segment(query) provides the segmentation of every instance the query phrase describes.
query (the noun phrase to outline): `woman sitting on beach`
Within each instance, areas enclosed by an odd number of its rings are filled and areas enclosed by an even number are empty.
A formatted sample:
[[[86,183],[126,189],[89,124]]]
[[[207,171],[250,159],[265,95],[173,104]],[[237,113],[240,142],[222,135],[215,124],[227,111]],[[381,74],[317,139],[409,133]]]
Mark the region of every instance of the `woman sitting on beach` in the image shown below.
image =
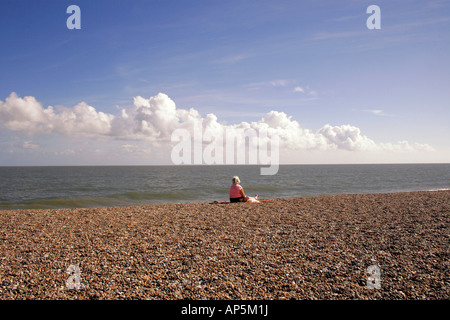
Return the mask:
[[[258,194],[254,197],[250,197],[246,196],[243,188],[240,184],[240,180],[238,176],[234,176],[232,180],[232,184],[229,191],[230,202],[232,203],[237,202],[259,202],[258,199]]]

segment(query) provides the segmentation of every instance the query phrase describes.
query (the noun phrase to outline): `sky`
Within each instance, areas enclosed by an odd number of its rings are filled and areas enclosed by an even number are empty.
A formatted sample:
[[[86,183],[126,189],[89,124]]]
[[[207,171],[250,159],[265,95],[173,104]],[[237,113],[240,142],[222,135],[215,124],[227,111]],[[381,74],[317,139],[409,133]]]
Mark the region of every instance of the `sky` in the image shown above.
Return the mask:
[[[254,130],[253,143],[262,143],[263,130],[279,138],[279,162],[297,164],[352,163],[450,163],[450,1],[431,0],[427,1],[366,1],[202,0],[170,1],[2,0],[0,6],[0,165],[137,165],[174,164],[174,131],[182,129],[207,147],[209,140],[195,135],[195,125],[200,123],[203,131],[218,137],[226,132],[240,134],[245,130]],[[66,23],[75,21],[74,11],[66,12],[70,4],[80,7],[80,29],[69,29]],[[377,18],[381,29],[367,28],[373,18]],[[366,8],[377,4],[380,14],[376,17]]]

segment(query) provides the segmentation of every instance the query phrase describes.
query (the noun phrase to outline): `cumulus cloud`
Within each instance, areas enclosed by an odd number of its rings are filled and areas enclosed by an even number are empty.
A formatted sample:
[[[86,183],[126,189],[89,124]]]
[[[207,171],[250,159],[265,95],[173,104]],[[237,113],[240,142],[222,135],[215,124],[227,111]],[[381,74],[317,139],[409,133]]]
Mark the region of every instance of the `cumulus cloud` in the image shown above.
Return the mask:
[[[120,110],[118,116],[98,111],[84,102],[78,104],[71,108],[63,107],[54,108],[50,106],[45,108],[33,97],[20,98],[14,91],[4,102],[0,100],[0,125],[9,130],[24,132],[30,135],[37,133],[56,133],[71,137],[82,137],[102,139],[117,139],[131,141],[151,141],[153,146],[170,141],[172,133],[177,129],[185,129],[192,133],[200,123],[202,130],[209,133],[205,140],[222,134],[226,131],[241,134],[247,129],[252,129],[256,132],[266,132],[270,136],[275,134],[279,136],[280,147],[289,150],[332,150],[407,152],[416,151],[432,151],[432,147],[426,144],[410,143],[406,141],[382,143],[377,143],[362,133],[360,128],[348,124],[337,126],[327,124],[315,132],[309,129],[302,128],[300,124],[290,116],[283,112],[271,111],[259,120],[250,123],[245,122],[229,125],[220,122],[215,114],[208,114],[203,117],[195,108],[187,109],[177,108],[176,103],[165,94],[161,93],[149,98],[138,96],[133,99],[133,107]],[[127,143],[122,148],[129,151],[135,150],[134,145]],[[36,146],[30,142],[26,142],[23,147],[28,149]]]
[[[0,100],[0,122],[8,129],[14,131],[22,131],[30,135],[43,132],[46,133],[57,132],[65,135],[76,136],[97,137],[101,135],[107,135],[110,131],[113,115],[97,112],[95,108],[82,102],[71,108],[59,107],[56,113],[52,105],[44,109],[40,103],[33,97],[27,96],[23,98],[18,97],[14,91],[4,102]]]
[[[43,109],[40,103],[33,97],[28,96],[23,98],[18,97],[14,91],[4,102],[0,100],[0,119],[5,128],[14,131],[24,131],[29,133],[33,133],[48,130],[47,125],[47,120],[50,113],[54,113],[52,107],[48,107],[47,109]]]
[[[361,134],[360,129],[354,126],[349,125],[333,126],[327,124],[319,130],[318,129],[318,134],[322,135],[326,140],[328,144],[333,148],[343,149],[352,151],[357,150],[374,150],[377,146],[375,142],[367,137]]]
[[[112,115],[101,112],[97,112],[95,108],[86,104],[84,101],[71,108],[59,108],[59,113],[51,112],[49,115],[47,124],[49,129],[68,136],[75,136],[96,137],[108,135],[110,134],[112,122],[115,117]]]
[[[194,122],[200,120],[201,116],[198,111],[192,108],[189,110],[181,109],[177,109],[173,100],[163,93],[161,93],[147,99],[140,96],[134,97],[134,107],[129,109],[122,109],[120,116],[113,119],[111,129],[111,136],[121,139],[144,140],[156,141],[159,140],[165,141],[169,140],[173,131],[178,128],[192,128]]]

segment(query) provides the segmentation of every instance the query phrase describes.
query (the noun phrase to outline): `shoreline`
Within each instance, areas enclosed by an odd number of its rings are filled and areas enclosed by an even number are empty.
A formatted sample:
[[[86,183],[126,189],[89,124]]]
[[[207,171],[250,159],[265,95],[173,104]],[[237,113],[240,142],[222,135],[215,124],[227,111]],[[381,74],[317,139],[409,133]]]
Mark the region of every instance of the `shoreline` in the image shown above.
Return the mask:
[[[170,203],[139,206],[80,208],[0,210],[0,299],[155,299],[159,300],[182,299],[268,299],[272,300],[287,299],[450,299],[449,275],[448,228],[450,220],[450,190],[328,195],[297,198],[279,198],[259,204]],[[371,266],[378,266],[381,272],[379,289],[369,289],[367,268]],[[70,274],[66,273],[71,265],[79,268],[80,285],[78,289],[70,289],[67,284]]]
[[[143,204],[116,205],[84,206],[51,207],[41,208],[6,208],[4,209],[0,208],[0,213],[3,211],[30,210],[47,210],[70,209],[90,209],[109,208],[114,209],[118,208],[141,207],[151,206],[156,205],[179,204],[206,204],[204,203],[214,204],[214,201],[227,201],[230,199],[226,198],[226,200],[211,200],[207,201],[203,200],[181,200],[181,202],[174,201],[162,202],[158,202]],[[320,197],[335,196],[358,195],[365,195],[388,194],[398,194],[420,192],[431,192],[450,191],[450,188],[436,188],[438,189],[415,190],[387,191],[374,192],[358,193],[343,193],[329,194],[327,193],[315,195],[309,195],[294,197],[285,197],[265,199],[260,200],[267,200],[271,201],[276,200],[290,200],[310,198]],[[69,200],[63,200],[59,199],[55,201],[71,201]]]

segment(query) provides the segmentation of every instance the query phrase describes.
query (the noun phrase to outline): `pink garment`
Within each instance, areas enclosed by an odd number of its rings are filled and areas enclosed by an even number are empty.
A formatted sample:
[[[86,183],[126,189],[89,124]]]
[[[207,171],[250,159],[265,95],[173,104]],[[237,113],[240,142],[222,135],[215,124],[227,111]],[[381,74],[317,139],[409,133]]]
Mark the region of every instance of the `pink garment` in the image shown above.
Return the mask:
[[[242,197],[240,190],[244,189],[238,184],[233,184],[230,188],[229,193],[229,197],[232,198],[237,198]]]

